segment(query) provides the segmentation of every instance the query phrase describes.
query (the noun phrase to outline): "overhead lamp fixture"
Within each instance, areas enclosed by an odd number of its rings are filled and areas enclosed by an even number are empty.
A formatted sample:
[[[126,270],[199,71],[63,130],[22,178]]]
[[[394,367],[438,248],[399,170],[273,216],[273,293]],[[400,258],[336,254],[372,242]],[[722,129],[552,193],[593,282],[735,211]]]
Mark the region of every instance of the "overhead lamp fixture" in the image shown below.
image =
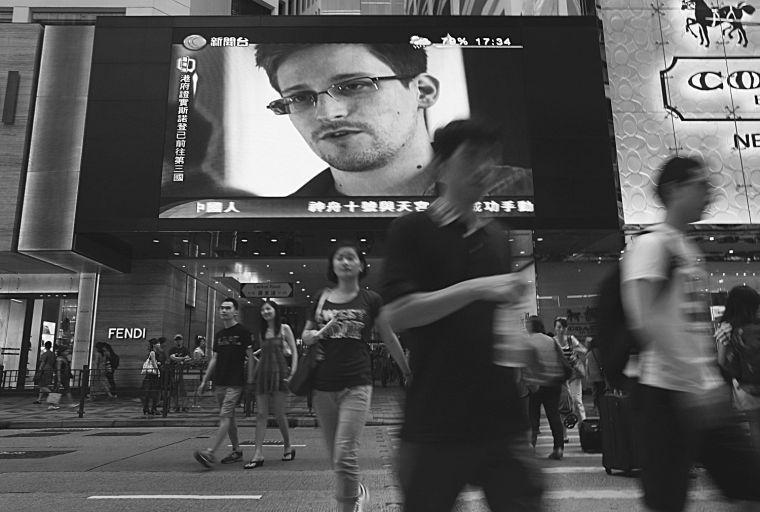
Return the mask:
[[[247,243],[248,241],[248,239],[244,238],[242,239],[241,240],[242,243]]]
[[[206,256],[206,253],[205,252],[201,252],[200,255],[202,256]]]
[[[176,256],[178,256],[181,254],[178,252],[174,252],[175,257]]]
[[[334,243],[338,241],[337,240],[336,238],[332,238],[331,237],[330,242]]]
[[[254,250],[253,255],[257,256],[260,255],[259,251],[255,251]]]
[[[366,238],[362,238],[361,237],[360,242],[367,242],[367,239]]]
[[[153,239],[153,242],[156,243],[160,243],[160,240],[158,239]]]
[[[273,243],[277,243],[278,241],[278,239],[277,238],[274,238],[270,239],[270,242]]]
[[[535,240],[538,242],[542,242],[544,239],[541,237],[539,237]]]
[[[282,256],[285,256],[286,254],[286,252],[285,251],[281,251],[279,254]]]
[[[183,239],[182,242],[187,243],[189,243],[189,239]]]
[[[710,236],[709,239],[709,241],[714,241],[715,239],[715,237],[714,236]]]
[[[289,271],[289,275],[294,275],[294,272],[293,271]]]

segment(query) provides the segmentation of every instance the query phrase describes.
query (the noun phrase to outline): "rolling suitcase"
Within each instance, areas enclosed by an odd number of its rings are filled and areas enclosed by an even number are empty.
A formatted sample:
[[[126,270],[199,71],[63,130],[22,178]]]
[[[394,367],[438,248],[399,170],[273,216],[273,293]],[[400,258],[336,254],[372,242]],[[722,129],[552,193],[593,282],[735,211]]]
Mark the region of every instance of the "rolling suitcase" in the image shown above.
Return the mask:
[[[614,470],[621,471],[627,475],[640,468],[639,453],[634,424],[634,414],[630,395],[618,392],[608,392],[600,398],[600,419],[602,434],[601,438],[602,444],[602,455],[603,465],[608,475]]]
[[[587,418],[580,423],[579,432],[581,447],[584,452],[591,453],[599,453],[602,449],[602,434],[600,420],[599,418]]]

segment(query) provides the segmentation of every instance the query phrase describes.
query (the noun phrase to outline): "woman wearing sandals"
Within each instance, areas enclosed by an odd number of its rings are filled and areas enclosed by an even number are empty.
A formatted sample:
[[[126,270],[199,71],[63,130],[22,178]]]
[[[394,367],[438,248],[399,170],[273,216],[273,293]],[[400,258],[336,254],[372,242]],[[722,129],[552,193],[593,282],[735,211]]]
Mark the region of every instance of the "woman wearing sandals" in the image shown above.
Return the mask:
[[[296,451],[291,447],[287,419],[285,413],[285,403],[288,391],[287,383],[297,367],[298,358],[294,336],[289,325],[282,323],[278,306],[272,300],[265,300],[260,311],[263,320],[260,327],[260,348],[254,355],[259,357],[255,378],[257,413],[254,456],[251,461],[244,465],[245,469],[253,469],[264,465],[262,447],[270,408],[272,409],[283,439],[284,447],[283,461],[292,461],[295,457]],[[292,368],[288,369],[285,354],[286,343],[293,355]]]
[[[374,326],[406,378],[411,377],[409,367],[397,338],[386,321],[378,317],[382,301],[377,293],[360,288],[358,281],[368,273],[365,258],[354,243],[337,243],[328,260],[327,278],[338,286],[322,291],[312,320],[307,321],[302,337],[305,344],[310,345],[320,342],[325,356],[317,368],[312,383],[314,391],[313,402],[337,479],[336,499],[341,512],[359,512],[368,510],[369,493],[359,480],[358,451],[359,442],[371,401],[372,385],[369,340]]]

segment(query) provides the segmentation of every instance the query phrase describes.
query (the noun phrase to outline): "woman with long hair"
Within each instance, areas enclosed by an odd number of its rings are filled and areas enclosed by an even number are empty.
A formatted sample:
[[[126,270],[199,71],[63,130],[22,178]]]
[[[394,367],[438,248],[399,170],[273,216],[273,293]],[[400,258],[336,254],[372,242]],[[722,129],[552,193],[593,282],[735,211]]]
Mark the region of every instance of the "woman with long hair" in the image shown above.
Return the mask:
[[[726,360],[727,350],[740,350],[743,356],[760,360],[760,319],[757,315],[760,311],[760,294],[752,288],[747,286],[736,286],[729,291],[724,312],[715,333],[718,351],[718,359],[722,366],[731,365]],[[746,415],[749,420],[752,437],[757,449],[760,450],[760,383],[751,383],[746,381],[744,373],[741,368],[737,368],[742,375],[732,380],[734,406]]]
[[[566,317],[556,317],[554,323],[555,333],[554,338],[560,347],[567,360],[574,369],[573,374],[569,380],[565,383],[565,390],[569,395],[571,401],[579,423],[586,419],[586,414],[584,406],[582,393],[583,389],[583,379],[585,376],[585,366],[584,361],[587,350],[583,344],[576,338],[572,335],[568,333],[568,322]]]
[[[244,466],[247,469],[253,469],[265,464],[262,449],[269,411],[273,412],[282,436],[284,446],[283,461],[292,461],[295,457],[296,451],[291,446],[285,408],[285,403],[287,396],[287,383],[297,368],[298,360],[294,335],[290,326],[282,323],[278,305],[273,300],[265,300],[260,310],[262,320],[260,324],[260,347],[254,355],[260,357],[255,372],[254,380],[256,396],[257,413],[254,456],[251,461]],[[292,367],[288,368],[285,355],[287,346],[293,356]]]
[[[157,414],[157,410],[158,396],[160,387],[159,366],[156,355],[156,350],[160,350],[160,344],[156,338],[153,338],[148,341],[149,347],[148,358],[151,362],[152,367],[157,371],[146,371],[143,378],[142,389],[143,393],[142,398],[143,413],[144,417],[153,416]]]
[[[67,403],[71,406],[78,406],[74,402],[70,388],[70,382],[72,377],[71,366],[71,348],[67,345],[62,345],[58,348],[55,366],[55,374],[56,390],[61,394],[62,400],[65,396]],[[50,404],[49,409],[58,409],[60,404]]]
[[[360,281],[367,273],[368,267],[363,254],[353,242],[339,242],[328,257],[327,277],[335,286],[324,290],[320,296],[311,319],[306,322],[302,338],[306,346],[320,342],[325,357],[318,365],[312,384],[314,391],[313,401],[337,481],[336,498],[340,512],[368,510],[369,493],[360,480],[358,460],[359,441],[371,403],[372,381],[369,343],[374,326],[405,377],[410,378],[411,372],[398,340],[385,319],[379,313],[383,302],[378,293],[361,288]]]
[[[534,353],[534,364],[530,365],[527,373],[526,381],[535,388],[529,396],[529,416],[531,428],[531,445],[535,451],[537,441],[540,421],[540,408],[543,407],[549,423],[553,438],[553,450],[548,457],[555,460],[562,460],[564,450],[564,432],[559,410],[559,403],[565,375],[561,359],[562,355],[553,339],[546,335],[543,323],[538,316],[529,316],[525,327],[529,333],[528,342]]]

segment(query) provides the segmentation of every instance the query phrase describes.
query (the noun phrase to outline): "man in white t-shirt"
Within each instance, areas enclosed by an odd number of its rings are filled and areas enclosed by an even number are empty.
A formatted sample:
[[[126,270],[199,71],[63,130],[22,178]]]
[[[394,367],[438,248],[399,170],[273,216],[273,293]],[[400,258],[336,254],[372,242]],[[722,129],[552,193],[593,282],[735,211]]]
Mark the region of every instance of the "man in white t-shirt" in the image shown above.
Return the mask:
[[[641,346],[637,371],[639,382],[637,394],[641,422],[642,476],[645,503],[652,510],[679,511],[684,509],[689,482],[689,471],[696,459],[702,462],[724,494],[730,498],[760,501],[760,487],[757,479],[760,474],[760,461],[748,438],[731,414],[731,392],[718,371],[709,310],[707,278],[700,249],[684,235],[690,224],[699,220],[710,202],[710,183],[704,162],[694,158],[672,157],[663,164],[656,191],[666,209],[665,221],[632,241],[627,248],[622,261],[622,296],[627,319]]]

